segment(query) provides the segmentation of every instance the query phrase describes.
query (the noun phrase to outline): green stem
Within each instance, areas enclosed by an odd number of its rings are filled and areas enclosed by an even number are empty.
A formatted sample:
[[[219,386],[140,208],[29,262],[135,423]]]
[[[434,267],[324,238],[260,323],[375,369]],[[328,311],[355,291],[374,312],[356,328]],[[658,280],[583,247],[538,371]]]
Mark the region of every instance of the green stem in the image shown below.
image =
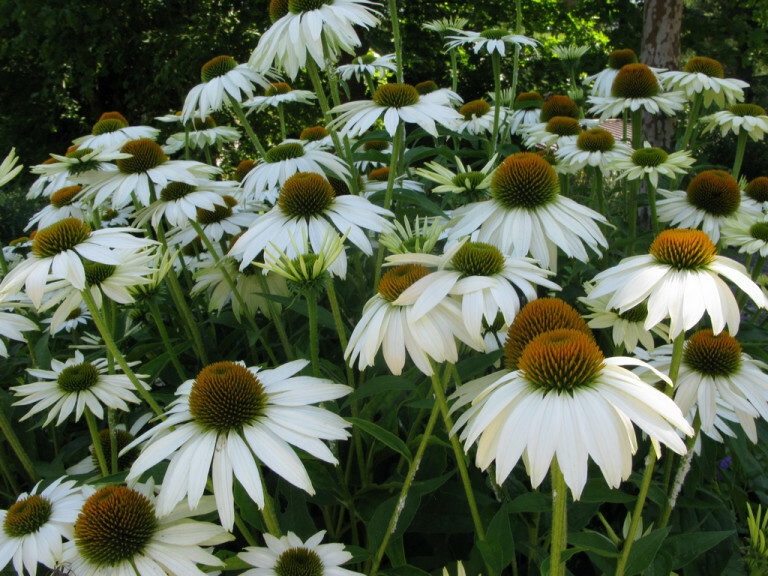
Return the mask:
[[[489,154],[489,158],[492,158],[496,152],[498,140],[500,113],[501,104],[500,100],[501,89],[500,54],[495,50],[491,53],[494,81],[494,121],[492,139]]]
[[[313,373],[313,377],[320,378],[319,344],[318,323],[317,300],[317,295],[313,290],[309,290],[305,294],[307,305],[309,321],[310,345],[310,351]]]
[[[172,363],[182,381],[187,379],[183,368],[174,350],[169,338],[167,331],[163,322],[161,313],[158,305],[154,299],[149,299],[148,302],[151,314],[154,320],[161,338]]]
[[[453,92],[457,92],[458,82],[458,78],[457,59],[455,50],[450,50],[449,53],[451,61],[451,66],[452,88]]]
[[[112,474],[116,474],[118,471],[118,454],[117,437],[115,430],[116,410],[110,408],[108,411],[108,426],[110,441],[110,462],[109,464]]]
[[[246,541],[250,546],[258,546],[258,541],[253,535],[250,530],[241,517],[239,513],[235,510],[235,524],[238,528]]]
[[[597,516],[599,520],[605,529],[608,537],[613,543],[614,545],[618,546],[620,542],[620,539],[613,529],[610,524],[601,512],[598,512]]]
[[[697,412],[693,425],[694,430],[694,434],[686,440],[686,447],[687,451],[681,460],[675,480],[673,484],[672,490],[665,502],[664,507],[658,519],[657,524],[659,529],[666,527],[677,500],[678,496],[689,470],[695,444],[700,432],[701,424],[700,414]]]
[[[650,213],[651,223],[654,236],[657,236],[659,233],[659,225],[657,215],[656,193],[656,189],[648,178],[647,183],[647,190]]]
[[[271,293],[269,287],[263,274],[259,273],[258,278],[262,289],[265,295],[269,315],[277,331],[282,346],[287,358],[292,361],[295,358],[292,346],[290,344],[281,315],[279,313],[275,304],[270,297]]]
[[[15,432],[13,427],[3,411],[2,407],[0,407],[0,430],[3,434],[5,439],[8,443],[27,473],[31,481],[35,484],[39,479],[36,470],[29,456],[24,448]]]
[[[372,567],[368,576],[376,576],[378,570],[389,542],[391,536],[394,532],[401,512],[405,504],[408,493],[413,482],[417,471],[419,467],[436,422],[440,409],[437,401],[432,409],[431,413],[421,440],[414,458],[411,462],[398,499],[383,539],[379,547]]]
[[[93,444],[94,453],[96,456],[102,476],[105,477],[109,475],[109,471],[101,443],[99,433],[94,415],[89,408],[86,408],[85,413],[86,419]]]
[[[142,397],[157,415],[164,419],[165,417],[162,410],[143,383],[138,379],[133,371],[116,345],[111,333],[106,326],[100,310],[96,304],[90,291],[87,287],[81,294],[104,341],[108,352],[113,356],[139,393]]]
[[[626,565],[638,526],[641,518],[644,505],[657,459],[656,453],[652,446],[649,453],[647,466],[642,480],[640,489],[633,512],[630,525],[619,562],[618,562],[615,574],[617,576],[623,576]],[[673,383],[676,383],[679,372],[685,340],[685,332],[683,331],[674,339],[672,356],[668,376]],[[671,394],[672,390],[671,387],[667,392]]]
[[[602,214],[607,216],[605,209],[605,201],[603,187],[603,177],[601,169],[599,167],[595,167],[593,173],[593,191],[598,204],[598,211]]]
[[[456,435],[452,433],[453,425],[438,369],[439,367],[434,361],[430,360],[432,368],[432,388],[444,422],[446,432],[449,437],[459,471],[478,540],[485,542],[485,534],[466,465],[464,452]],[[487,576],[494,576],[495,574],[491,567],[486,563]],[[446,372],[450,371],[452,367],[448,366]]]
[[[393,140],[387,187],[383,207],[389,211],[392,202],[392,197],[395,180],[398,174],[400,152],[404,135],[404,123],[400,119]],[[381,267],[383,262],[384,248],[383,244],[379,243],[376,265],[374,280],[374,286],[377,286],[381,275]]]
[[[345,353],[348,343],[343,322],[333,279],[329,277],[325,284],[327,294],[340,344],[342,355]],[[345,366],[347,374],[347,382],[350,387],[354,387],[354,373],[352,367],[345,361]]]
[[[389,0],[389,4],[390,20],[392,24],[392,28],[395,52],[396,65],[397,67],[396,73],[397,83],[403,83],[402,45],[402,42],[400,34],[398,13],[396,0]]]
[[[7,275],[9,267],[2,250],[3,246],[2,242],[0,242],[0,275],[4,276]]]
[[[552,527],[550,547],[550,576],[565,576],[565,562],[561,562],[561,557],[567,546],[567,488],[563,474],[555,456],[552,461],[550,470],[552,486],[553,510]]]
[[[751,276],[754,281],[757,281],[764,267],[766,260],[766,256],[758,255],[754,264],[754,266],[751,272]]]
[[[228,95],[229,101],[232,109],[235,115],[245,130],[254,145],[262,157],[266,157],[266,151],[254,131],[244,112],[242,107],[239,102],[230,95]]]
[[[694,98],[693,104],[692,104],[690,117],[683,136],[677,147],[678,150],[685,150],[687,147],[693,133],[694,128],[697,122],[703,101],[703,93],[698,93]]]
[[[268,492],[264,480],[262,473],[262,486],[264,497],[264,508],[261,510],[262,516],[268,531],[272,536],[279,538],[282,534],[279,523],[271,496]]]
[[[281,141],[284,141],[286,138],[285,117],[284,112],[284,106],[282,102],[279,102],[277,108],[278,108],[278,112],[280,127]]]
[[[636,237],[638,202],[637,198],[640,184],[640,179],[635,179],[630,184],[629,207],[627,216],[628,220],[629,232],[628,255],[632,254]],[[632,132],[632,145],[635,150],[639,149],[642,145],[642,108],[631,112]]]
[[[16,494],[20,493],[21,491],[14,480],[11,471],[9,464],[6,460],[4,450],[0,450],[0,470],[5,481],[9,492]]]
[[[748,133],[742,126],[742,128],[738,135],[736,155],[732,171],[732,175],[737,181],[741,167],[746,147]]]
[[[519,71],[519,64],[520,46],[516,44],[513,62],[512,98],[512,103],[516,97]],[[522,13],[521,0],[515,0],[516,19],[515,32],[518,35],[522,33]]]

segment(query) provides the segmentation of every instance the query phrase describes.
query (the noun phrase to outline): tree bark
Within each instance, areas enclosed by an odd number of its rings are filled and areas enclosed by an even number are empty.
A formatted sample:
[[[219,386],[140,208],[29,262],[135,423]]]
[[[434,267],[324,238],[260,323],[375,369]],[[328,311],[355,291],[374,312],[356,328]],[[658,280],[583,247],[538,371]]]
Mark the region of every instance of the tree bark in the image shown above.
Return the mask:
[[[649,66],[674,70],[679,69],[681,45],[680,40],[683,6],[683,0],[646,0],[644,4],[644,14],[641,57],[641,62]],[[669,150],[674,147],[675,123],[675,118],[668,118],[662,115],[651,115],[644,112],[643,121],[644,139],[649,141],[651,145]]]

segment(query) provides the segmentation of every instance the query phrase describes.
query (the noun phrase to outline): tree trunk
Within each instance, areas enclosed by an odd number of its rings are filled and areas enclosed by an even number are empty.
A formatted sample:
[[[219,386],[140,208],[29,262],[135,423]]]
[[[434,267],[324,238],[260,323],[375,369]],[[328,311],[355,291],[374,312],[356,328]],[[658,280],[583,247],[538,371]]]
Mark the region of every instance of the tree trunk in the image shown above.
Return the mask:
[[[681,44],[680,40],[683,6],[683,0],[645,0],[641,56],[641,62],[649,66],[674,70],[679,69]],[[649,141],[651,145],[669,150],[674,147],[675,119],[660,115],[651,115],[644,112],[643,123],[644,139]]]

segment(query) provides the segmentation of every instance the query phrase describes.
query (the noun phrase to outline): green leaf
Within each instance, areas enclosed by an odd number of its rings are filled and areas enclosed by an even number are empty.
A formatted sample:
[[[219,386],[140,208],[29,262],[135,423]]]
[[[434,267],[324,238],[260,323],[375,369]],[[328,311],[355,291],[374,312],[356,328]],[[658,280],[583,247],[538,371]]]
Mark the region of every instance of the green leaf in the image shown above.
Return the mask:
[[[667,527],[663,529],[656,530],[645,536],[637,540],[632,547],[625,569],[623,576],[633,576],[644,571],[650,566],[663,542],[672,527]]]
[[[593,552],[602,556],[611,557],[618,557],[619,553],[615,544],[605,536],[597,532],[585,530],[586,531],[569,534],[568,541],[571,545]]]
[[[385,392],[396,390],[412,390],[415,386],[414,382],[402,376],[382,375],[370,379],[348,396],[346,404]]]
[[[410,462],[412,461],[412,455],[404,441],[399,438],[394,434],[372,422],[363,419],[351,417],[347,417],[346,420],[365,432],[369,434],[390,448],[401,454]]]
[[[669,552],[673,558],[672,569],[676,570],[682,568],[727,538],[735,534],[733,530],[721,531],[697,532],[672,536],[664,543],[663,548],[665,552]]]
[[[399,497],[393,496],[380,504],[372,516],[368,524],[369,548],[373,550],[377,550],[382,542],[389,525],[390,520],[397,504]],[[390,537],[390,541],[403,534],[411,523],[420,505],[421,499],[417,494],[409,493],[407,497],[403,508],[398,517],[394,532]]]
[[[545,512],[551,510],[551,500],[550,495],[538,492],[530,492],[517,497],[509,505],[509,514],[525,512]]]
[[[477,542],[477,546],[486,562],[493,568],[496,573],[501,573],[505,566],[509,565],[515,559],[515,543],[509,518],[510,514],[507,506],[503,506],[495,515],[488,526],[486,533],[486,542]]]
[[[481,355],[473,356],[458,363],[456,367],[463,382],[465,382],[472,378],[481,376],[487,368],[494,365],[502,356],[504,352],[502,348],[490,353]]]

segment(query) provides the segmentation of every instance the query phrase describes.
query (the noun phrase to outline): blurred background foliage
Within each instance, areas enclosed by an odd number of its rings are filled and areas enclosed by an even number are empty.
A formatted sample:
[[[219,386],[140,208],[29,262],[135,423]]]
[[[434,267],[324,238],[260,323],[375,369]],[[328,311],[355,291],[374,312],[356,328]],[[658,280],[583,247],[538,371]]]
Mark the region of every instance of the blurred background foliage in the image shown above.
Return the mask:
[[[180,109],[187,91],[199,82],[200,66],[216,55],[227,54],[244,63],[257,43],[260,32],[269,26],[267,0],[0,0],[0,156],[15,146],[22,162],[28,166],[44,161],[50,152],[63,153],[74,138],[87,133],[103,111],[118,110],[133,124],[154,124],[154,117]],[[629,47],[640,53],[643,1],[632,0],[522,0],[523,33],[543,42],[538,58],[527,52],[521,60],[519,90],[561,93],[567,88],[566,73],[551,58],[551,46],[562,41],[593,47],[581,60],[584,73],[594,74],[606,66],[606,56],[612,49]],[[727,76],[741,78],[753,86],[748,98],[765,106],[768,102],[768,0],[685,0],[682,37],[683,61],[694,54],[716,58],[724,64]],[[515,26],[515,0],[427,2],[399,1],[406,64],[405,79],[411,84],[430,79],[443,86],[450,85],[449,60],[436,33],[421,29],[423,22],[453,16],[467,17],[469,30]],[[488,57],[460,50],[460,94],[466,99],[482,98],[492,87],[491,61]],[[22,195],[34,178],[28,173],[6,189],[0,204],[0,237],[15,236],[28,208]],[[391,32],[386,25],[363,33],[361,53],[370,48],[381,54],[392,52]],[[513,62],[511,54],[501,64],[509,85]],[[363,98],[363,87],[352,82],[350,97]],[[259,117],[261,128],[270,132],[270,119]],[[301,118],[288,130],[295,135],[301,128]]]

